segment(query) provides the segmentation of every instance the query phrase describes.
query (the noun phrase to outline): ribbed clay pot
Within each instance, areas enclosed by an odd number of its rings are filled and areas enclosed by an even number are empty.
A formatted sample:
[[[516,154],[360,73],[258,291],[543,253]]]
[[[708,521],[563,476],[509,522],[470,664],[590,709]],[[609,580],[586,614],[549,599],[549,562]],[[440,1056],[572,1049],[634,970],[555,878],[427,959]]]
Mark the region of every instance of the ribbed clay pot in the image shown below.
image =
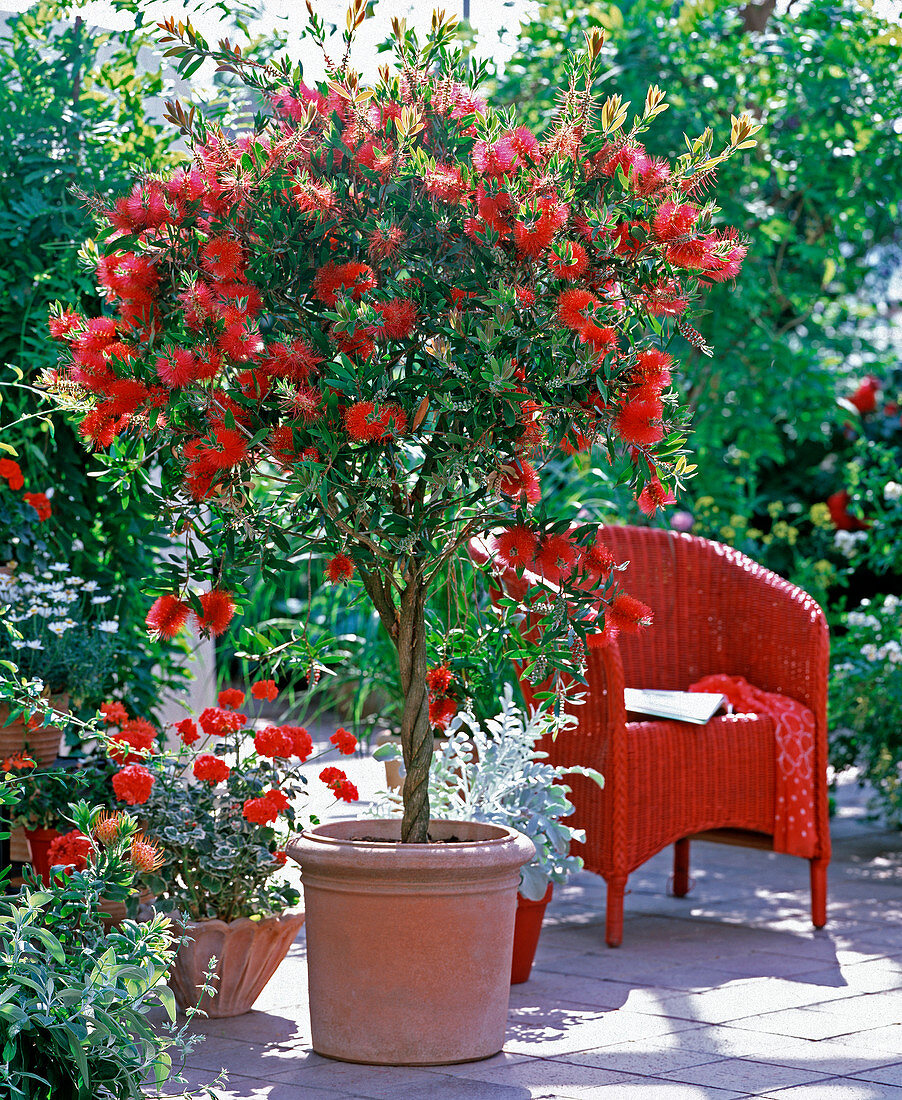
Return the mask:
[[[211,958],[215,955],[217,962],[213,984],[217,991],[215,996],[204,995],[199,1007],[210,1017],[217,1018],[236,1016],[248,1012],[286,955],[305,920],[304,911],[290,910],[282,914],[261,919],[242,918],[229,922],[213,919],[187,923],[182,930],[186,938],[182,942],[170,973],[170,982],[177,1002],[183,1010],[197,1004]]]
[[[550,883],[542,899],[531,900],[518,893],[514,936],[511,975],[511,984],[521,984],[527,981],[530,975],[534,960],[546,907],[551,900],[553,887]]]
[[[18,719],[8,725],[4,725],[9,717],[9,707],[0,706],[0,759],[27,751],[39,766],[46,767],[54,763],[59,753],[61,734],[60,728],[52,725],[48,725],[29,730],[24,720]],[[69,697],[66,693],[52,697],[48,705],[59,714],[68,712]]]
[[[435,843],[401,845],[399,819],[334,822],[305,832],[286,849],[301,866],[307,917],[307,957],[313,1050],[322,1055],[350,1062],[389,1065],[437,1065],[479,1060],[496,1054],[503,1046],[508,1012],[514,919],[520,867],[535,854],[532,842],[512,829],[472,822],[432,821],[429,832]]]
[[[31,864],[35,871],[41,878],[46,886],[49,882],[50,863],[49,858],[49,851],[51,844],[61,835],[57,829],[26,829],[25,833],[28,844]]]

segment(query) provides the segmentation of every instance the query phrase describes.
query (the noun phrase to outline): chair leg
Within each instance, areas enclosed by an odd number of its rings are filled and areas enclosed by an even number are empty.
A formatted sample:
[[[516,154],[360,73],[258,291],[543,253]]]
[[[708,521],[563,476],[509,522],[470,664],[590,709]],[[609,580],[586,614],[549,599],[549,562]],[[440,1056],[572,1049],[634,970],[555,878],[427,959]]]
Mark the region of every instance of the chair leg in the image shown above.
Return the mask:
[[[607,879],[606,934],[606,942],[609,947],[619,947],[622,941],[623,927],[623,907],[625,887],[627,876],[618,876]]]
[[[829,859],[820,857],[810,860],[811,909],[812,913],[812,923],[817,928],[823,928],[827,922],[827,870]]]
[[[684,897],[689,892],[690,886],[689,874],[690,860],[690,838],[682,838],[674,843],[674,855],[672,889],[673,895],[677,897]]]

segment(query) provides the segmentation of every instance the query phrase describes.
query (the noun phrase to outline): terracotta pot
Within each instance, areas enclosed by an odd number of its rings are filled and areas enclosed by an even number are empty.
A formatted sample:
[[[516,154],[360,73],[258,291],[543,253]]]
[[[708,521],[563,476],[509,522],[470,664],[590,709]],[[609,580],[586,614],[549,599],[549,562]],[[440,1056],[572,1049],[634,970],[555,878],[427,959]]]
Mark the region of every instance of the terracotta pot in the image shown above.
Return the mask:
[[[211,958],[216,956],[216,996],[204,995],[199,1006],[209,1017],[218,1018],[236,1016],[248,1012],[286,955],[305,920],[304,911],[290,910],[282,914],[261,919],[241,918],[227,923],[217,919],[188,922],[182,929],[184,936],[170,974],[170,983],[178,1004],[183,1010],[198,1003]]]
[[[553,887],[550,883],[542,899],[531,900],[518,893],[514,935],[511,975],[511,984],[520,984],[526,982],[530,975],[539,938],[546,907],[551,900]]]
[[[60,728],[49,724],[29,731],[24,720],[18,719],[8,725],[4,725],[9,715],[9,707],[0,706],[0,758],[4,758],[27,750],[39,766],[47,767],[54,763],[59,753],[61,734]],[[49,705],[60,714],[68,712],[69,695],[64,694],[51,697]]]
[[[51,844],[61,835],[57,829],[26,829],[25,833],[27,838],[31,864],[35,871],[41,878],[46,886],[49,882],[50,865],[49,858],[49,851]]]
[[[129,917],[126,902],[101,898],[98,905],[100,912],[100,919],[107,931],[118,926]],[[143,888],[138,895],[138,910],[137,919],[141,920],[143,916],[149,916],[154,896],[148,889]]]
[[[28,841],[24,827],[20,826],[10,829],[9,846],[9,858],[12,863],[16,863],[23,864],[28,862],[30,858],[30,851]]]
[[[401,758],[397,759],[384,761],[386,780],[386,786],[389,791],[401,791],[403,784],[402,763]],[[401,736],[383,731],[376,737],[376,747],[386,744],[391,744],[401,748]],[[439,735],[434,735],[434,753],[439,753],[449,738]]]
[[[500,1051],[504,1041],[510,988],[510,970],[519,868],[535,854],[532,842],[512,829],[472,822],[433,821],[429,831],[436,841],[454,837],[453,843],[401,844],[399,819],[334,822],[309,830],[286,849],[301,866],[307,916],[308,973],[313,1049],[319,1054],[345,1061],[387,1065],[438,1065],[484,1059]],[[390,934],[376,935],[374,929],[390,930]]]

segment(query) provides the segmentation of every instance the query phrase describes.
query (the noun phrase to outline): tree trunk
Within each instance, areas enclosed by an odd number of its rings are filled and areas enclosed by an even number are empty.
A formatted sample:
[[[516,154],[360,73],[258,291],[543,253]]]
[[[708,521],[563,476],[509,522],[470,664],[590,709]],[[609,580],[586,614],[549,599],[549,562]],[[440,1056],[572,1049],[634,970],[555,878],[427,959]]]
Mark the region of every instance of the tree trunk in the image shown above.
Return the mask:
[[[424,611],[427,593],[419,577],[413,576],[401,598],[396,642],[399,658],[401,685],[405,699],[401,727],[402,752],[406,773],[403,786],[403,815],[400,840],[405,843],[425,843],[428,839],[429,819],[428,782],[433,753],[433,736],[428,714],[429,702],[426,679],[427,665]]]

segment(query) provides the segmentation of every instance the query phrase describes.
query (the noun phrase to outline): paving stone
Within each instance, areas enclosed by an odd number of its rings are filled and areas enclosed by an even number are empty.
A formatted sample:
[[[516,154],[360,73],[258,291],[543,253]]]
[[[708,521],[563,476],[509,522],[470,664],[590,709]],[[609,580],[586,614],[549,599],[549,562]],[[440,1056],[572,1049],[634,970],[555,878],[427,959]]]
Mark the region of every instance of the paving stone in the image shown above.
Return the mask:
[[[886,1092],[886,1086],[878,1084],[851,1081],[844,1078],[831,1078],[812,1084],[796,1086],[768,1093],[759,1100],[891,1100],[895,1093]]]
[[[628,1075],[616,1071],[559,1060],[529,1058],[498,1068],[488,1068],[486,1063],[473,1063],[465,1070],[465,1076],[471,1080],[494,1085],[500,1084],[517,1085],[527,1090],[531,1097],[557,1096],[566,1097],[580,1097],[592,1094],[593,1089],[627,1079]],[[464,1074],[456,1073],[459,1078]]]
[[[688,1023],[619,1010],[605,1013],[586,1006],[562,1004],[554,1007],[512,1006],[505,1051],[549,1058],[557,1055],[600,1048],[606,1046],[666,1034],[693,1026]]]
[[[897,1062],[892,1064],[872,1069],[856,1075],[856,1078],[897,1087],[902,1095],[902,1062]]]
[[[729,1058],[692,1067],[686,1067],[662,1075],[669,1079],[693,1084],[739,1090],[751,1094],[813,1082],[824,1078],[824,1072],[805,1070],[746,1059]]]
[[[566,1061],[578,1065],[586,1065],[630,1075],[656,1076],[690,1066],[700,1065],[718,1058],[710,1052],[683,1048],[681,1042],[690,1042],[691,1030],[675,1034],[668,1034],[609,1046],[597,1051],[572,1053],[558,1056],[553,1061]]]

